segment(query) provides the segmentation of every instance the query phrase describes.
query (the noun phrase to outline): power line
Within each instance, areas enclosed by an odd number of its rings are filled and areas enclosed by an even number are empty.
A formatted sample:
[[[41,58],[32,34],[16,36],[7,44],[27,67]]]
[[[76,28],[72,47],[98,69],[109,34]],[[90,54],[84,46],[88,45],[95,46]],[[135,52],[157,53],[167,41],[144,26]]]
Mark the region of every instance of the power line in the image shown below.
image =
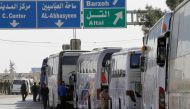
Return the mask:
[[[115,43],[120,42],[126,42],[138,40],[142,40],[142,38],[140,38],[136,39],[124,40],[113,41],[109,41],[99,42],[83,42],[86,43],[113,43],[117,42]]]
[[[41,42],[27,41],[22,41],[10,40],[4,39],[0,39],[0,41],[8,42],[21,43],[29,43],[42,44],[54,44],[51,42]]]
[[[27,41],[13,40],[1,39],[0,37],[0,41],[8,42],[15,43],[23,43],[36,44],[51,44],[58,45],[58,43],[50,42],[41,42]],[[137,38],[137,39],[123,40],[114,41],[110,41],[96,42],[83,42],[84,44],[87,43],[99,44],[102,43],[116,43],[127,42],[139,40],[142,40],[142,38]],[[18,44],[16,45],[20,45],[22,44]]]
[[[45,48],[49,47],[54,48],[52,47],[56,48],[60,46],[56,46],[48,45],[50,46],[46,45],[35,45],[23,44],[10,43],[0,43],[0,45],[4,44],[8,45],[6,44],[11,45],[24,46],[30,46],[35,47],[33,46],[38,47],[45,47]]]

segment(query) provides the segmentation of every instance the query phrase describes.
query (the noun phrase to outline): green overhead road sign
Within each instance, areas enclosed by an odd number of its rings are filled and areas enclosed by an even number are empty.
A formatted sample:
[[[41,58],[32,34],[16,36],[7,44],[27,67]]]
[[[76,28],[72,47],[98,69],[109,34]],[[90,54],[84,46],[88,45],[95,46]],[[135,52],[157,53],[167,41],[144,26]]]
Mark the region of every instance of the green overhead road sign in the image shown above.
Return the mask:
[[[85,9],[84,12],[84,27],[94,28],[95,27],[126,27],[126,16],[125,9]]]
[[[125,1],[127,0],[84,0],[83,8],[84,16],[83,15],[84,19],[83,24],[85,29],[86,28],[107,28],[125,28],[126,26],[126,14],[125,5],[126,7]]]

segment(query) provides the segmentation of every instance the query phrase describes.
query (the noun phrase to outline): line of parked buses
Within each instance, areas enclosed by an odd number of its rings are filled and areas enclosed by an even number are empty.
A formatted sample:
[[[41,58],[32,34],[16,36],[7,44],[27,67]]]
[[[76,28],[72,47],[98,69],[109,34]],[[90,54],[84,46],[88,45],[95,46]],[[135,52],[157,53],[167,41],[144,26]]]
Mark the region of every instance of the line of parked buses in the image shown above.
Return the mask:
[[[69,50],[61,51],[60,53],[51,55],[43,61],[41,77],[41,82],[47,82],[50,91],[49,96],[49,106],[54,108],[58,106],[60,102],[57,89],[58,89],[59,82],[64,80],[66,84],[69,88],[67,100],[72,104],[74,108],[87,109],[99,109],[101,104],[100,95],[101,90],[107,86],[109,95],[109,109],[190,109],[190,66],[189,68],[190,55],[190,0],[185,0],[181,5],[177,7],[175,11],[171,13],[166,13],[150,30],[147,36],[143,37],[143,48],[128,48],[126,49],[110,47],[99,48],[91,51],[75,50]]]

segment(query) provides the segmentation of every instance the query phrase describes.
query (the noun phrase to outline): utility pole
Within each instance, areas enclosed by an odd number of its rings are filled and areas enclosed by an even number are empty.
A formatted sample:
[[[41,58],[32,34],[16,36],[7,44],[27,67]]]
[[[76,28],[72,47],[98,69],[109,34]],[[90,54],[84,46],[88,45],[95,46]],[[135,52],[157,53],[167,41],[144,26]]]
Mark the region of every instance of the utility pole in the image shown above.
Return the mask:
[[[81,50],[81,40],[76,38],[76,29],[73,29],[73,39],[70,40],[71,51],[72,50]]]

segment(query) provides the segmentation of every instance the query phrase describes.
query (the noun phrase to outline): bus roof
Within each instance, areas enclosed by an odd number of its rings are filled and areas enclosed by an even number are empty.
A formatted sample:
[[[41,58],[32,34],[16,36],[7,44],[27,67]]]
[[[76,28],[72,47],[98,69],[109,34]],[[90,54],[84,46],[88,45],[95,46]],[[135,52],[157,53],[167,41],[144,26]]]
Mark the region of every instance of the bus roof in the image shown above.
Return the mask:
[[[79,52],[77,53],[82,52],[87,52],[89,51],[81,50],[66,50],[62,51],[58,53],[50,55],[49,58],[56,57],[57,57],[64,54],[65,53],[72,53],[75,52],[75,53]]]
[[[125,48],[127,49],[122,49],[122,50],[113,54],[113,57],[115,55],[126,54],[132,52],[141,53],[142,52],[141,48]]]
[[[89,52],[83,53],[84,55],[89,54],[99,54],[109,51],[116,51],[114,50],[119,51],[123,48],[119,47],[104,47],[102,48],[96,48]]]
[[[148,38],[157,37],[159,37],[165,33],[169,31],[170,31],[170,21],[172,14],[173,13],[167,13],[157,22],[156,22],[154,26],[150,29],[148,34]]]
[[[175,13],[177,11],[182,7],[188,2],[190,1],[190,0],[185,0],[180,4],[178,5],[174,11]]]

